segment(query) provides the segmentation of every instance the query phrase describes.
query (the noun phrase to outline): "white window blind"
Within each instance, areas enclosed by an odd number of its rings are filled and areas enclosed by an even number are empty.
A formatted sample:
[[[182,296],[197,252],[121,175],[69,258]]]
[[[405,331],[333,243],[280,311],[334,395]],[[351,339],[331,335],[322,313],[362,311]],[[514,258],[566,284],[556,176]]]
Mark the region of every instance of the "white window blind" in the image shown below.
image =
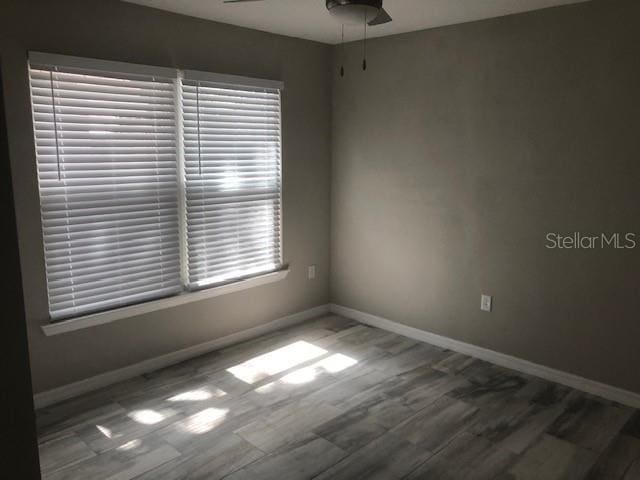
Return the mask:
[[[182,83],[182,106],[185,192],[186,282],[192,289],[226,282],[281,268],[281,116],[280,89],[269,86],[240,86],[227,82],[206,81],[190,78],[187,72]]]
[[[116,73],[78,67],[73,61],[69,67],[39,63],[39,56],[30,61],[30,77],[49,304],[52,319],[59,319],[113,308],[173,294],[181,291],[178,207],[178,180],[176,151],[175,78],[165,78],[143,73],[140,68],[131,69],[134,73]]]
[[[31,52],[29,68],[50,317],[55,320],[81,316],[272,272],[281,268],[281,82],[137,65]]]

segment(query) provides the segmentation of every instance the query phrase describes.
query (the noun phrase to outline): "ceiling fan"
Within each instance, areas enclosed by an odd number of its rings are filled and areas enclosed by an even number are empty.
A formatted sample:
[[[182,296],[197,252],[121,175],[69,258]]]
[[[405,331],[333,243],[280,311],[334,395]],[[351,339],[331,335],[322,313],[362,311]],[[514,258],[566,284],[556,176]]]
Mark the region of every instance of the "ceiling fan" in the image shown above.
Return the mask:
[[[342,43],[344,43],[344,24],[357,24],[364,25],[364,53],[362,65],[363,70],[367,70],[366,50],[367,30],[367,26],[374,26],[388,23],[393,20],[383,7],[383,0],[325,0],[327,10],[336,20],[342,24]],[[261,1],[263,0],[223,0],[223,3],[237,3]],[[339,75],[344,76],[344,66],[341,66]]]
[[[374,26],[384,24],[392,21],[391,16],[382,8],[383,0],[325,0],[327,9],[332,16],[338,21],[343,24],[360,24],[365,23],[370,26]],[[237,3],[261,1],[263,0],[224,0],[224,3]]]

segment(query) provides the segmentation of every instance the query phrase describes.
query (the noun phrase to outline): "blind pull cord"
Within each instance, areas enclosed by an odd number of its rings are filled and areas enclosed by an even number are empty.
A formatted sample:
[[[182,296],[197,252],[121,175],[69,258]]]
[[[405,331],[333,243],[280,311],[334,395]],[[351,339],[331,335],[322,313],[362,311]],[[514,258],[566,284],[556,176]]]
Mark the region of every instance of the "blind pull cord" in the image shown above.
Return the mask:
[[[53,79],[53,73],[50,69],[50,83],[52,102],[53,117],[54,129],[54,133],[56,150],[57,172],[59,182],[61,179],[60,162],[60,158],[58,140],[58,133],[56,113],[55,101]]]
[[[197,126],[198,152],[198,157],[199,175],[202,176],[201,152],[200,131],[200,121],[199,98],[199,86],[200,82],[196,82],[196,104]]]

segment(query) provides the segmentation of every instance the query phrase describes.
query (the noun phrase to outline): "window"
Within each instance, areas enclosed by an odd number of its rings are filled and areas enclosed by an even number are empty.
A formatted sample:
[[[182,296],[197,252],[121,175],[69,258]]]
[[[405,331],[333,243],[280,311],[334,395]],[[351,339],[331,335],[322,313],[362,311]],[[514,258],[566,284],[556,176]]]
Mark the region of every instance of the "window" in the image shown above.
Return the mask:
[[[29,69],[49,306],[52,321],[94,313],[231,282],[281,269],[281,202],[280,85],[275,82],[35,53],[31,52]]]
[[[280,191],[280,91],[273,89],[242,87],[185,79],[182,84],[183,123],[184,127],[184,179],[186,198],[187,266],[188,286],[197,287],[223,282],[237,277],[277,268],[280,263]]]

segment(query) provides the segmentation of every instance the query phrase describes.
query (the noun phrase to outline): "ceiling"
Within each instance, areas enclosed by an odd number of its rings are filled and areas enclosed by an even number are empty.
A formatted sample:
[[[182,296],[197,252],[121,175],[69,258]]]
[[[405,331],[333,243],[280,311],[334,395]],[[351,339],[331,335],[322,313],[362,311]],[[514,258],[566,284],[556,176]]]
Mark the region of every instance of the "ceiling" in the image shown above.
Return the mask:
[[[333,44],[338,43],[340,38],[340,27],[330,16],[326,10],[324,0],[267,0],[235,4],[223,4],[222,0],[124,0],[129,2],[182,14],[274,33]],[[489,18],[561,5],[581,2],[587,0],[384,0],[384,7],[395,20],[391,23],[369,28],[368,37],[378,37]],[[354,40],[362,37],[362,27],[348,25],[345,29],[345,40]]]

